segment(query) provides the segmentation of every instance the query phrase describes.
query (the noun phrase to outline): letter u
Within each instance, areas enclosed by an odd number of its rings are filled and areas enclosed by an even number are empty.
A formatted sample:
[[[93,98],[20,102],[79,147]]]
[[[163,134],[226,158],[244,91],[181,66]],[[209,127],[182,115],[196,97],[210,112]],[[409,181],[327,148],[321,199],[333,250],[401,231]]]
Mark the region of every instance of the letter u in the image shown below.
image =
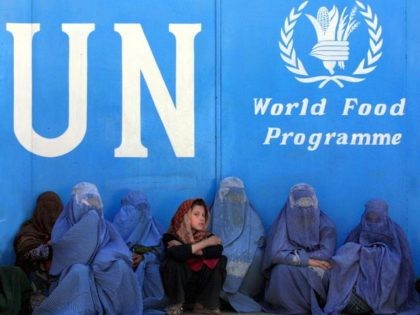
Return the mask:
[[[21,145],[30,152],[45,157],[55,157],[63,155],[75,149],[81,142],[85,135],[87,127],[87,39],[89,35],[95,28],[94,24],[62,24],[62,31],[69,36],[69,104],[68,127],[64,133],[55,138],[45,138],[33,130],[32,99],[32,39],[34,34],[40,30],[40,25],[36,23],[6,23],[6,29],[13,34],[14,43],[14,132]]]

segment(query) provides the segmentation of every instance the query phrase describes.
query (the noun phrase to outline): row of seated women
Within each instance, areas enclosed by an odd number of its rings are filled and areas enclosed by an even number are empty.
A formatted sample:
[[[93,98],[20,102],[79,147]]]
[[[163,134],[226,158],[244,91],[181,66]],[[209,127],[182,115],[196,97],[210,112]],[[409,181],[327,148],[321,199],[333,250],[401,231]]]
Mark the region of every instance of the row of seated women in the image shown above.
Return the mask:
[[[415,291],[413,261],[407,240],[401,228],[389,218],[387,204],[379,199],[367,202],[359,225],[350,233],[344,245],[335,252],[336,232],[334,224],[320,208],[314,189],[309,184],[298,184],[292,187],[286,202],[266,237],[260,218],[247,199],[242,181],[238,178],[228,177],[222,181],[210,211],[202,198],[183,201],[174,215],[166,233],[152,215],[148,201],[142,192],[132,191],[122,198],[120,209],[111,223],[104,219],[103,206],[97,187],[90,183],[79,183],[73,189],[71,199],[63,210],[60,199],[53,191],[40,194],[32,219],[24,223],[15,240],[16,263],[23,271],[11,272],[9,267],[8,275],[17,275],[14,281],[1,281],[0,292],[0,314],[81,314],[158,314],[181,315],[186,308],[197,314],[219,315],[221,304],[239,312],[266,312],[284,314],[393,314],[411,310],[413,314],[419,314],[418,297]],[[14,294],[1,294],[8,291]]]

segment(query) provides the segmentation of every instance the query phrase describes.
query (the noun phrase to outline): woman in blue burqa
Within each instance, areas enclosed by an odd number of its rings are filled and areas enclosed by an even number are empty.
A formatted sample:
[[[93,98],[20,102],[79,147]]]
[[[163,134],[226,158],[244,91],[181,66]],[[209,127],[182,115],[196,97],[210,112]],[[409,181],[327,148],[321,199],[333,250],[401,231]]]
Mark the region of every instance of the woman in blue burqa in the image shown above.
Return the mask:
[[[109,222],[104,219],[103,206],[98,190],[94,184],[83,182],[74,186],[71,199],[57,220],[53,228],[51,240],[53,253],[50,274],[58,277],[57,284],[49,296],[39,307],[34,310],[34,314],[110,314],[114,315],[121,314],[142,314],[141,301],[140,297],[141,292],[132,269],[131,254],[120,235]]]
[[[329,261],[334,253],[336,241],[336,229],[331,220],[320,210],[315,192],[312,186],[303,183],[295,185],[291,188],[287,202],[272,226],[268,236],[263,265],[263,270],[267,279],[264,297],[266,311],[282,314],[322,314],[322,307],[327,295],[328,279],[328,273],[331,266]]]
[[[211,229],[214,234],[219,235],[224,246],[224,254],[228,259],[227,268],[227,276],[223,286],[221,297],[231,305],[237,312],[257,312],[261,311],[261,305],[256,302],[253,298],[262,292],[264,279],[261,270],[263,254],[264,238],[264,229],[260,217],[252,207],[246,195],[243,182],[239,178],[233,177],[227,177],[221,181],[219,189],[216,195],[212,208],[212,220]]]
[[[382,200],[370,200],[366,204],[360,223],[349,235],[345,243],[337,252],[333,259],[334,266],[331,272],[330,287],[325,312],[329,314],[339,314],[342,310],[349,314],[396,314],[403,311],[413,310],[412,314],[420,314],[419,309],[413,309],[417,304],[417,297],[414,286],[414,276],[413,261],[408,242],[404,233],[400,226],[391,220],[388,214],[388,204]]]
[[[153,314],[164,313],[165,301],[165,295],[160,273],[161,260],[163,259],[163,246],[161,242],[163,232],[160,224],[152,216],[149,203],[146,197],[142,192],[136,191],[131,191],[122,198],[120,210],[114,217],[113,224],[121,235],[132,252],[133,266],[139,285],[142,290],[143,308],[145,314]]]

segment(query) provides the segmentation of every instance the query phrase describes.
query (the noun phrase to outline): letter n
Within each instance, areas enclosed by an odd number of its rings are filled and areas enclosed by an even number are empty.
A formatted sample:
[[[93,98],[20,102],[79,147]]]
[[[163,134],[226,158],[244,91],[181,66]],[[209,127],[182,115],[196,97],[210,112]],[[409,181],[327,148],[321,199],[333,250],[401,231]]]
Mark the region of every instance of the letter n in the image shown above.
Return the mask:
[[[141,24],[122,24],[118,23],[114,25],[114,30],[119,33],[122,39],[122,140],[120,146],[114,150],[115,157],[148,157],[148,149],[141,143],[141,92],[140,79],[142,75],[148,87],[158,113],[175,153],[176,157],[195,157],[194,106],[194,41],[196,34],[201,31],[201,24],[169,24],[169,31],[176,37],[176,105],[174,104],[152,52],[142,28]]]

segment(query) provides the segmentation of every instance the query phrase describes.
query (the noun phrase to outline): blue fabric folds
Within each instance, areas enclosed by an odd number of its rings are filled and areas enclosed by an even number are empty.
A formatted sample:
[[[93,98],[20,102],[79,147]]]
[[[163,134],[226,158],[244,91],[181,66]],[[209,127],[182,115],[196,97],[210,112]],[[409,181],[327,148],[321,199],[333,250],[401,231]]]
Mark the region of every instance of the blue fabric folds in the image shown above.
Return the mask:
[[[350,234],[344,244],[333,258],[334,266],[331,274],[330,287],[327,304],[324,311],[328,314],[335,314],[344,309],[350,300],[353,289],[369,305],[375,314],[393,314],[411,309],[418,306],[417,296],[414,287],[414,273],[412,255],[407,240],[403,231],[388,215],[388,205],[383,200],[370,200],[366,204],[360,223]]]
[[[291,188],[287,202],[273,224],[269,233],[264,257],[263,268],[267,281],[264,297],[266,311],[282,314],[302,314],[306,313],[317,314],[323,314],[318,301],[326,299],[328,283],[328,270],[309,266],[309,259],[328,261],[334,253],[336,238],[335,226],[330,220],[319,208],[318,201],[313,188],[307,184],[297,184]]]
[[[220,186],[214,201],[211,212],[212,216],[211,229],[213,233],[219,236],[222,240],[224,248],[223,254],[228,258],[227,268],[227,276],[223,286],[222,298],[226,299],[237,312],[257,312],[261,310],[261,306],[251,298],[258,294],[262,288],[263,284],[263,276],[261,272],[261,267],[263,254],[264,236],[264,229],[260,218],[256,212],[252,207],[245,193],[243,182],[239,178],[231,177],[227,177],[221,181]]]
[[[142,314],[141,292],[131,268],[131,255],[122,238],[112,225],[104,219],[102,201],[95,185],[83,182],[78,184],[73,188],[72,197],[59,217],[52,231],[53,258],[50,273],[58,277],[58,281],[48,298],[44,300],[40,306],[34,310],[34,314],[53,314],[57,315],[78,314],[122,314],[133,315]]]
[[[163,309],[165,305],[165,295],[160,273],[160,259],[163,254],[163,248],[161,243],[162,233],[160,225],[152,216],[147,198],[142,192],[136,191],[131,191],[122,198],[120,210],[114,217],[113,224],[130,248],[135,245],[139,245],[143,247],[148,247],[151,251],[143,254],[143,259],[135,270],[136,278],[142,291],[144,314],[155,314],[164,313]]]

